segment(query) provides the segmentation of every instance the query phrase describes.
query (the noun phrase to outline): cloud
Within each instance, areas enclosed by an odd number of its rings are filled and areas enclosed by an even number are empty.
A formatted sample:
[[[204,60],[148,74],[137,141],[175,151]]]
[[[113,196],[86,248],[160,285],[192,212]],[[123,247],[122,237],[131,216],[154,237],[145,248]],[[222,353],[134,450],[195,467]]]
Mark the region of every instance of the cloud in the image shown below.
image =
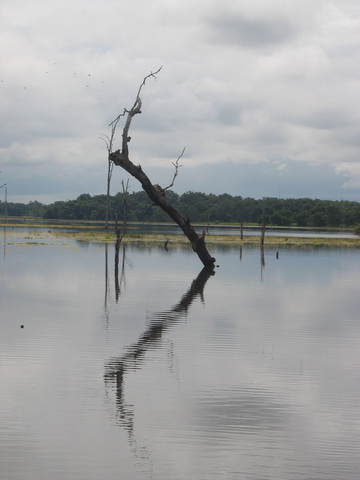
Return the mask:
[[[305,163],[300,161],[274,160],[270,162],[265,161],[260,163],[238,163],[230,161],[220,162],[198,166],[194,166],[185,159],[181,159],[183,165],[175,182],[175,191],[182,193],[189,191],[204,191],[203,185],[207,185],[205,193],[212,193],[218,195],[228,193],[234,196],[238,195],[244,197],[261,198],[265,197],[290,198],[310,198],[342,200],[358,200],[358,184],[349,184],[349,177],[346,169],[336,171],[329,169],[324,169],[323,165]],[[171,166],[166,167],[154,167],[150,169],[150,176],[164,186],[171,183],[172,173]],[[135,184],[131,181],[131,189]]]
[[[235,3],[226,0],[220,4],[218,3],[208,15],[208,37],[212,42],[265,52],[271,51],[275,48],[290,42],[294,42],[302,36],[311,32],[315,26],[317,13],[322,10],[324,2],[320,0],[316,5],[306,0],[302,2],[289,2],[282,0],[275,0],[271,2],[271,7],[261,0],[256,0],[251,2],[241,1]]]
[[[210,21],[211,34],[213,41],[226,44],[233,44],[238,46],[242,46],[246,48],[254,48],[265,47],[291,40],[295,37],[297,30],[287,19],[279,17],[275,19],[251,18],[238,13],[228,12],[214,18]]]
[[[202,0],[194,4],[187,0],[174,4],[160,0],[150,3],[140,0],[121,4],[114,0],[69,2],[34,0],[31,5],[23,0],[2,2],[0,22],[0,120],[2,127],[0,139],[1,180],[7,181],[9,197],[35,199],[48,194],[49,186],[54,184],[53,199],[66,195],[75,197],[82,192],[97,193],[105,190],[106,166],[106,148],[98,137],[109,132],[108,124],[126,107],[130,108],[144,75],[164,65],[157,80],[149,79],[143,91],[143,113],[134,120],[132,127],[131,159],[145,169],[166,169],[186,145],[185,159],[199,173],[202,165],[218,165],[219,172],[226,161],[236,164],[241,172],[252,170],[249,183],[259,179],[264,163],[271,172],[274,159],[289,166],[301,163],[304,171],[310,174],[315,164],[325,180],[328,174],[337,180],[320,190],[304,175],[299,189],[299,178],[288,177],[289,197],[300,190],[314,196],[326,191],[333,198],[346,194],[358,199],[360,179],[358,151],[360,119],[357,106],[360,99],[359,8],[355,0],[339,1],[298,2],[257,0],[240,2]],[[203,170],[197,190],[207,192],[215,184]],[[32,193],[25,195],[23,177],[33,186]],[[233,178],[224,178],[219,182],[224,186],[233,184]],[[259,191],[259,181],[248,186],[247,190]]]

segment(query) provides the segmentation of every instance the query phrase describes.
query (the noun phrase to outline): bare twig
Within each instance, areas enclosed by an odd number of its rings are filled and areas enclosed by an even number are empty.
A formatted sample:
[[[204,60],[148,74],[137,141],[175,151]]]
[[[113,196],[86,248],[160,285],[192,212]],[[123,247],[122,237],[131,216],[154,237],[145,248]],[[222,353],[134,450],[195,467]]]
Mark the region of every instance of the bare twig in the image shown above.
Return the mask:
[[[164,191],[170,188],[174,185],[175,180],[179,172],[179,168],[183,166],[179,164],[180,159],[183,157],[185,150],[186,147],[184,147],[181,153],[175,162],[171,162],[174,166],[175,170],[173,178],[171,184],[163,189],[163,191]]]
[[[154,188],[156,188],[160,195],[165,196],[165,191],[172,187],[178,174],[179,170],[179,169],[182,165],[179,164],[179,160],[181,159],[184,154],[185,150],[186,147],[184,147],[180,155],[175,162],[172,162],[175,168],[175,171],[173,176],[172,183],[168,186],[164,188],[157,184],[153,184]],[[152,203],[149,207],[149,209],[159,204],[155,203]]]
[[[123,113],[119,114],[108,126],[112,126],[115,125],[115,128],[121,117],[124,117],[127,112],[127,111],[124,107],[124,109]]]

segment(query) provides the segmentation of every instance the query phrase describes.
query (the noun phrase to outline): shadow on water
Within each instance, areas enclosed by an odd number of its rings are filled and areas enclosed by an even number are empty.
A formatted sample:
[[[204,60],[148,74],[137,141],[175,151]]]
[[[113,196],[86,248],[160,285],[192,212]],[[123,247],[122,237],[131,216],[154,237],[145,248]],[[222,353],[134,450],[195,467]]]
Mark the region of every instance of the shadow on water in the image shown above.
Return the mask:
[[[134,371],[140,368],[146,361],[146,354],[148,350],[153,349],[156,344],[160,342],[165,331],[178,322],[187,315],[192,302],[198,297],[204,304],[204,288],[207,281],[215,272],[211,269],[204,267],[199,274],[192,282],[189,288],[177,304],[170,309],[165,311],[152,314],[150,318],[150,325],[139,338],[137,342],[127,348],[124,354],[117,357],[112,358],[106,362],[104,377],[106,392],[107,397],[110,390],[115,390],[116,418],[118,424],[127,431],[130,448],[139,460],[149,459],[144,447],[140,449],[137,445],[134,432],[134,425],[135,417],[133,406],[127,402],[125,396],[126,374]]]

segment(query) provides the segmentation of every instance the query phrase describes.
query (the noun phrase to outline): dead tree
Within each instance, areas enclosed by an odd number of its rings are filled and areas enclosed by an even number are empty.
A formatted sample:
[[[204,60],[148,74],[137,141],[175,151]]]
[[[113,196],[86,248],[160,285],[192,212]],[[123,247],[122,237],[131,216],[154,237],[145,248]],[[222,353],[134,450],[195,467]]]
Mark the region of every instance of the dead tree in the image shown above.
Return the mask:
[[[169,202],[166,197],[166,189],[170,187],[163,188],[159,185],[153,184],[142,169],[141,165],[134,165],[129,157],[129,143],[131,139],[129,135],[130,126],[134,116],[141,113],[142,102],[140,96],[141,91],[147,80],[150,77],[156,78],[156,74],[161,70],[162,67],[155,72],[152,72],[144,78],[142,83],[139,88],[133,107],[129,110],[125,109],[109,126],[115,128],[121,117],[126,117],[125,123],[122,134],[122,148],[113,152],[109,152],[109,160],[114,164],[121,167],[127,172],[139,181],[143,189],[154,204],[158,206],[170,216],[170,218],[176,222],[191,243],[192,248],[197,254],[204,266],[213,268],[215,260],[209,253],[206,247],[204,235],[200,236],[196,233],[188,218],[179,213]],[[179,166],[177,162],[175,169],[174,181],[177,174]]]
[[[108,153],[108,159],[107,182],[106,202],[105,211],[105,229],[108,229],[109,218],[110,204],[110,193],[111,181],[114,163],[110,160],[110,154],[112,151],[113,144],[115,137],[116,127],[118,122],[120,118],[118,118],[117,122],[113,122],[111,128],[111,132],[110,136],[104,134],[104,135],[99,138],[105,142]]]
[[[266,229],[266,222],[265,209],[263,209],[262,221],[261,228],[260,245],[263,249],[264,245]]]

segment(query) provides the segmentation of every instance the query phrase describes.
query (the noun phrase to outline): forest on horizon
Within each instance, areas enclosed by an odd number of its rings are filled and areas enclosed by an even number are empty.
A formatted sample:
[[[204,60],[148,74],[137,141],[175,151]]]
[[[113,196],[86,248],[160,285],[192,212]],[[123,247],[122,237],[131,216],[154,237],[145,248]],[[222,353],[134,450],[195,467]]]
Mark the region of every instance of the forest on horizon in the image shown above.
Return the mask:
[[[303,198],[294,199],[290,198],[286,199],[267,197],[260,199],[246,198],[226,194],[216,195],[190,191],[180,195],[168,189],[166,196],[172,205],[192,222],[211,223],[250,223],[261,224],[264,220],[268,225],[279,226],[320,227],[350,227],[360,224],[360,203],[352,201],[338,201]],[[59,201],[46,205],[36,201],[32,201],[26,204],[20,203],[8,203],[0,202],[0,215],[17,216],[30,216],[46,219],[105,220],[106,200],[106,195],[92,195],[85,193],[78,196],[75,200]],[[126,192],[120,192],[110,197],[109,220],[123,221],[124,217],[129,221],[168,222],[170,218],[159,208],[153,205],[144,191],[130,193]]]

